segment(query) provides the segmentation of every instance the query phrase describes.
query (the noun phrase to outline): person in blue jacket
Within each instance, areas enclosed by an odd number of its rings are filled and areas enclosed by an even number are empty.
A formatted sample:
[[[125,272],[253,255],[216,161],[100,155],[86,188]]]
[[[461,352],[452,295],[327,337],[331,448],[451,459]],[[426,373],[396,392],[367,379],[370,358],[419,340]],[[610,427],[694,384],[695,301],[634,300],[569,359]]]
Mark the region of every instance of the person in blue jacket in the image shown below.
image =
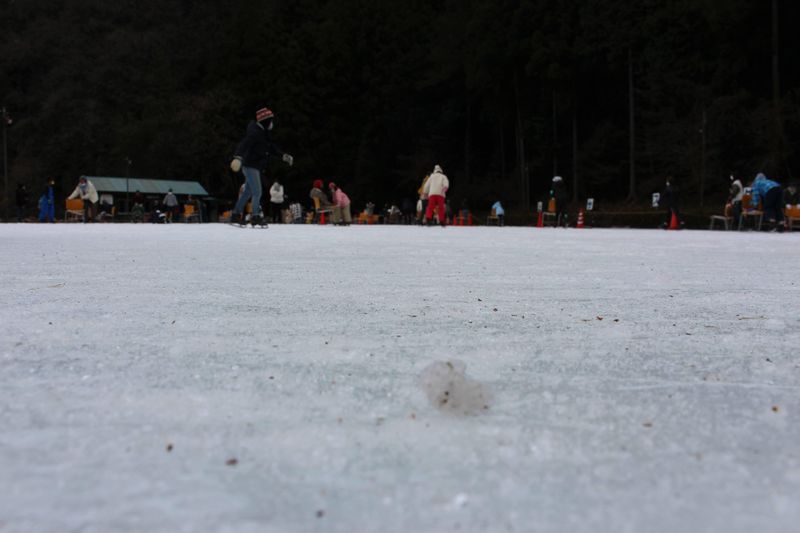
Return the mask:
[[[38,203],[39,211],[38,220],[41,222],[49,221],[51,223],[55,221],[54,187],[54,181],[50,179],[47,183],[46,188]]]
[[[751,185],[751,197],[750,204],[753,208],[757,208],[760,202],[764,217],[772,226],[774,230],[783,231],[782,189],[779,183],[768,179],[763,173],[758,173]]]
[[[239,197],[232,211],[231,222],[245,223],[243,213],[248,200],[252,199],[251,223],[264,225],[260,201],[262,193],[261,175],[267,168],[270,154],[282,156],[283,161],[292,166],[294,157],[286,153],[273,142],[271,137],[274,115],[272,111],[266,107],[260,107],[256,112],[256,119],[248,124],[244,139],[237,146],[235,156],[230,165],[231,169],[235,172],[242,171],[245,177],[245,187],[243,192]]]
[[[499,226],[504,226],[504,216],[505,212],[500,201],[498,200],[492,205],[492,209],[494,210],[497,217]]]

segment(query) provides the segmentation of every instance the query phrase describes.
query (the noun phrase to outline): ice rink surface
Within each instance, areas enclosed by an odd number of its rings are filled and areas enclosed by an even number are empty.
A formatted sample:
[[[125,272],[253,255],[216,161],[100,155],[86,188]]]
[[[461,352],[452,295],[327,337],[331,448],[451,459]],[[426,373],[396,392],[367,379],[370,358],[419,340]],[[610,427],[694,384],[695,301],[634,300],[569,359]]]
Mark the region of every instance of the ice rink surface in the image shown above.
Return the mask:
[[[761,532],[800,532],[800,234],[585,229],[272,226],[262,231],[222,225],[0,224],[0,532],[298,532]],[[465,368],[468,385],[486,395],[469,415],[448,409],[429,391],[432,364]]]

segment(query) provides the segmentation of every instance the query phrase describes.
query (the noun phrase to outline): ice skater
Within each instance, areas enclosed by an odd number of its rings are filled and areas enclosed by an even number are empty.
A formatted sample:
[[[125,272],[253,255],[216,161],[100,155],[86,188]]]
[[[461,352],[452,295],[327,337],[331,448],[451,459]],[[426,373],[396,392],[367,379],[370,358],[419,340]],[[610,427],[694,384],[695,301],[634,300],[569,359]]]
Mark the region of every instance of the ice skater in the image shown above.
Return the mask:
[[[256,118],[248,124],[245,137],[236,148],[234,159],[230,162],[230,168],[235,172],[242,171],[245,177],[245,186],[244,193],[239,196],[231,215],[231,222],[245,223],[244,210],[248,200],[252,199],[252,205],[251,224],[265,225],[260,204],[262,192],[261,173],[267,169],[270,154],[281,156],[283,161],[292,166],[294,157],[285,152],[272,141],[271,134],[274,123],[274,113],[266,107],[260,107],[256,112]]]
[[[660,227],[663,229],[670,229],[672,225],[673,216],[678,224],[678,228],[682,228],[683,224],[680,213],[679,206],[679,191],[674,183],[674,179],[670,176],[666,178],[664,189],[660,197],[660,201],[666,208],[666,220]]]
[[[447,177],[443,172],[442,168],[437,164],[425,184],[423,194],[428,197],[428,202],[425,214],[425,220],[426,224],[430,224],[435,209],[436,210],[440,225],[446,227],[445,198],[449,185],[449,181]]]
[[[567,218],[566,206],[567,202],[567,194],[563,178],[560,176],[555,176],[552,180],[552,185],[551,196],[555,202],[556,223],[556,227],[564,226],[566,228],[568,223]]]

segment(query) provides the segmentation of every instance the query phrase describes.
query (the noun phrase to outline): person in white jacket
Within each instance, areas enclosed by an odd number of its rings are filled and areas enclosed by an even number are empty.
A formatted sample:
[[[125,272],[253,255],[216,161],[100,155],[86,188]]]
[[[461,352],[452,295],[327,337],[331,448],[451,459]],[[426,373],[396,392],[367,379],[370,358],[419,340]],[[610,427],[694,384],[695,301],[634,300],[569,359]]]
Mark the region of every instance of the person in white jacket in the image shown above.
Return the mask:
[[[269,191],[270,195],[270,212],[273,223],[282,223],[282,212],[285,200],[283,184],[282,186],[276,178]]]
[[[425,215],[425,222],[429,225],[435,209],[437,211],[440,226],[445,227],[446,223],[445,208],[445,196],[449,187],[449,181],[446,175],[444,175],[442,168],[437,164],[424,186],[424,193],[428,198],[428,203]]]
[[[94,185],[84,176],[80,176],[78,184],[68,199],[74,199],[79,197],[83,200],[84,210],[84,217],[83,222],[94,222],[96,211],[96,205],[99,199],[97,191]]]

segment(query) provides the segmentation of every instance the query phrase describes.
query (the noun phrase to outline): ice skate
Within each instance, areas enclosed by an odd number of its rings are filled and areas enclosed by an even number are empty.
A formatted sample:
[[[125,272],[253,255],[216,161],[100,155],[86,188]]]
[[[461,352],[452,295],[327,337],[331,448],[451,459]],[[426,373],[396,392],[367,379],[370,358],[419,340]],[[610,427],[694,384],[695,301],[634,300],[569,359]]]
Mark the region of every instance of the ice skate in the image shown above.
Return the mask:
[[[251,217],[249,222],[252,227],[256,227],[267,228],[268,226],[266,219],[261,215],[255,215]]]

